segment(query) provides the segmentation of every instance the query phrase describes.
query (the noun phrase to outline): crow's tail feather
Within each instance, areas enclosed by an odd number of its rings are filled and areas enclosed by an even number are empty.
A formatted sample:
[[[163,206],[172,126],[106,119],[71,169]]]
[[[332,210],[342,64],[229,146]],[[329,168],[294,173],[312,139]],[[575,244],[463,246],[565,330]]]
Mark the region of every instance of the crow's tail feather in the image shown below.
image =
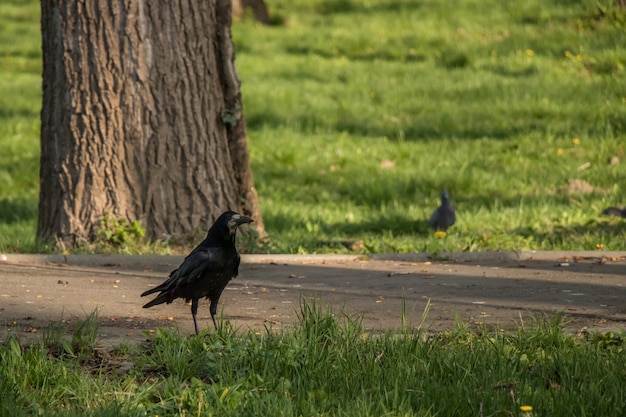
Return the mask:
[[[141,296],[142,297],[161,291],[158,287],[156,287],[142,293]]]
[[[149,308],[153,306],[165,303],[171,303],[172,299],[171,294],[165,292],[163,293],[162,293],[154,299],[143,306],[143,308]],[[149,293],[149,292],[144,293],[142,296],[147,294],[145,293]],[[153,292],[155,291],[149,290]]]
[[[146,291],[141,294],[141,297],[152,294],[158,292],[163,292],[169,290],[170,284],[169,280],[168,280],[157,286]]]

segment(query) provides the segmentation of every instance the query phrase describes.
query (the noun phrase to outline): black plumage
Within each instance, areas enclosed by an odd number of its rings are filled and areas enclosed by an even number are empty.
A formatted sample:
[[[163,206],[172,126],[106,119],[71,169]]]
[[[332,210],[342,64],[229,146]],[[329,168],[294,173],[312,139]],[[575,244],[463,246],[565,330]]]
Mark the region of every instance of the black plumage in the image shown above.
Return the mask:
[[[456,216],[455,211],[452,206],[450,200],[448,192],[444,191],[441,195],[441,203],[439,207],[433,212],[429,220],[429,225],[438,231],[445,231],[454,224],[456,220]]]
[[[609,207],[603,210],[603,214],[608,215],[626,218],[626,208],[613,207]]]
[[[206,238],[189,254],[178,268],[171,272],[167,280],[160,285],[141,294],[142,297],[158,292],[160,293],[157,297],[142,307],[147,308],[164,303],[168,304],[179,297],[191,302],[191,310],[196,334],[198,334],[198,327],[196,319],[199,299],[205,297],[210,300],[210,312],[215,328],[217,328],[215,316],[219,299],[224,289],[232,278],[237,277],[240,258],[235,245],[236,233],[238,227],[243,224],[253,222],[252,218],[235,213],[230,210],[220,215],[208,232]]]

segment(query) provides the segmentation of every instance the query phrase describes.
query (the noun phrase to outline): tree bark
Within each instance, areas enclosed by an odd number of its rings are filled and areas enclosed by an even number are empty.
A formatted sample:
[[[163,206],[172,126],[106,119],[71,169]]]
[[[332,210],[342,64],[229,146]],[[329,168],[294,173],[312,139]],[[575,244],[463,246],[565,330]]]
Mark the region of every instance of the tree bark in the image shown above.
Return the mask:
[[[231,31],[231,0],[126,0],[117,2],[82,0],[42,0],[43,76],[43,105],[41,115],[41,158],[38,236],[45,240],[55,240],[71,245],[90,240],[106,212],[128,220],[139,220],[151,239],[184,235],[206,229],[223,210],[231,209],[253,217],[260,237],[266,236],[250,167],[239,80],[235,68]]]

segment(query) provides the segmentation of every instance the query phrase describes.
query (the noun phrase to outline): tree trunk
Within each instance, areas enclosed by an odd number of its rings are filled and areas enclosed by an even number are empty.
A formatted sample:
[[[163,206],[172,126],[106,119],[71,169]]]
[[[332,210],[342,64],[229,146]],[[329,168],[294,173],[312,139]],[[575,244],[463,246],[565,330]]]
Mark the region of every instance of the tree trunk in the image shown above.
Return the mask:
[[[231,31],[231,0],[170,0],[166,1],[130,0],[115,2],[83,0],[42,0],[43,76],[43,105],[41,115],[41,159],[38,237],[72,245],[91,239],[105,213],[121,218],[140,221],[151,239],[184,235],[206,229],[223,210],[231,209],[253,217],[259,236],[266,237],[250,170],[239,80],[235,70]]]

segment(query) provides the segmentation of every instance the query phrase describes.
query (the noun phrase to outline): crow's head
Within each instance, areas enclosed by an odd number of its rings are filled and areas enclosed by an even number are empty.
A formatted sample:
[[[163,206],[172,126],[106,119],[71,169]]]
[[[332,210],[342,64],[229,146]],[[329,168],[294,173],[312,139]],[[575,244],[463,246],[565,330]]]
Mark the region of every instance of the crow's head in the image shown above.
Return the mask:
[[[246,223],[250,223],[254,221],[252,218],[230,211],[225,213],[221,217],[225,217],[226,223],[228,228],[231,233],[235,232],[238,226]]]
[[[234,240],[237,229],[240,225],[253,222],[252,218],[244,216],[232,211],[226,211],[219,216],[208,232],[208,239],[212,240],[216,239],[218,240],[223,239]]]
[[[215,225],[227,229],[231,234],[235,233],[235,232],[240,225],[253,222],[252,218],[242,215],[232,211],[227,211],[222,213],[215,222]]]

